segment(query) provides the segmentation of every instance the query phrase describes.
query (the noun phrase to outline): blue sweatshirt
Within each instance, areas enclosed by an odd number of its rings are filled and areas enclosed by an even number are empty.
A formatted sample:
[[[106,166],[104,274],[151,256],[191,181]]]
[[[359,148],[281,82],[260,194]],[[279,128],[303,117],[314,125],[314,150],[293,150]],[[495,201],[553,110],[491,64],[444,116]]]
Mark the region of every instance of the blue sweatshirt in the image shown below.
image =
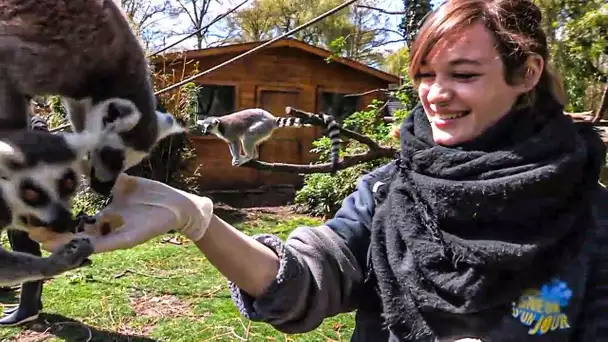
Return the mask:
[[[370,230],[375,207],[374,194],[380,187],[387,185],[389,174],[395,164],[389,163],[360,178],[355,191],[345,199],[341,208],[334,217],[319,227],[297,227],[284,242],[274,235],[264,234],[253,237],[273,250],[280,257],[280,268],[276,278],[260,297],[254,299],[230,282],[230,287],[233,300],[243,316],[254,321],[266,322],[284,333],[303,333],[317,328],[325,318],[341,313],[356,310],[356,323],[351,342],[401,341],[383,327],[381,303],[374,288],[364,281],[368,277]],[[599,229],[591,233],[579,256],[540,288],[533,288],[523,291],[518,301],[513,302],[511,312],[505,316],[495,330],[486,335],[472,330],[465,336],[447,336],[440,341],[453,341],[463,338],[475,338],[485,341],[608,341],[608,190],[599,184],[594,209]]]

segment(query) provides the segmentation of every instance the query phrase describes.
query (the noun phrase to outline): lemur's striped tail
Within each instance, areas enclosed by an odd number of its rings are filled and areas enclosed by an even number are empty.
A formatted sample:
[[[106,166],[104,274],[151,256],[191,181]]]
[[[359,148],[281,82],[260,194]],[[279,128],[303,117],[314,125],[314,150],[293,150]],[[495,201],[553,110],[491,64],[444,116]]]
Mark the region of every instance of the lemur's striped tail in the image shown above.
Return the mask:
[[[37,115],[33,115],[30,119],[30,129],[34,130],[43,131],[48,131],[48,128],[47,121],[43,119],[43,118]]]
[[[304,124],[300,118],[292,117],[277,117],[276,119],[276,123],[278,127],[296,127],[309,126],[311,125],[305,124]]]
[[[339,159],[340,147],[341,143],[340,134],[340,128],[338,124],[333,117],[333,116],[325,114],[321,114],[321,118],[322,118],[326,128],[326,134],[329,138],[331,147],[330,152],[331,170],[331,174],[334,174],[337,170]]]
[[[318,114],[318,117],[323,121],[325,128],[325,134],[329,137],[331,146],[330,152],[331,170],[331,174],[333,174],[337,171],[337,167],[339,160],[339,155],[341,142],[340,135],[340,127],[333,117],[333,116],[325,114]],[[303,121],[301,118],[293,117],[276,117],[276,123],[278,127],[295,127],[312,126],[307,122]]]

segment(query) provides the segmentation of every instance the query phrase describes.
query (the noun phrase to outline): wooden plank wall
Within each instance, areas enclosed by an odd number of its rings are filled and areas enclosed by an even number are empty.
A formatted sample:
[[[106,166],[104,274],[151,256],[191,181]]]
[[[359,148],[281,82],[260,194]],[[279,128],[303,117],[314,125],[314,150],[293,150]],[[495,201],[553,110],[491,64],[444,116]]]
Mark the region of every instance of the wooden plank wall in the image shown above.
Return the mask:
[[[234,85],[236,94],[236,110],[255,107],[265,108],[277,116],[284,116],[284,106],[293,106],[311,112],[317,111],[318,95],[321,90],[344,93],[358,93],[378,88],[387,88],[388,82],[337,63],[326,63],[322,58],[297,49],[281,47],[262,50],[246,57],[205,76],[196,82],[201,84]],[[198,154],[199,159],[192,168],[199,167],[201,189],[236,189],[251,188],[276,184],[292,184],[297,186],[301,184],[301,177],[297,175],[264,171],[241,167],[234,167],[230,164],[231,158],[226,143],[214,137],[206,136],[191,136],[192,143]],[[305,164],[316,160],[316,156],[308,151],[312,148],[312,141],[322,134],[321,128],[286,128],[275,131],[274,136],[260,146],[260,159],[264,161]],[[232,53],[204,58],[199,60],[199,70],[204,70],[236,56]],[[359,110],[363,108],[372,100],[380,94],[376,93],[361,97]],[[175,65],[180,71],[183,65]]]

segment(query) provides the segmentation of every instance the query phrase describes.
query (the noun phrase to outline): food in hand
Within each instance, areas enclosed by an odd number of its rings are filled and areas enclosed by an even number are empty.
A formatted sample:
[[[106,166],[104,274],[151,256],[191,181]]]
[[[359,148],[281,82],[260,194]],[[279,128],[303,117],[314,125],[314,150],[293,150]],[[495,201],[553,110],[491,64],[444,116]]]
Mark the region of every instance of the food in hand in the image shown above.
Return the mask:
[[[105,213],[100,218],[95,220],[95,223],[90,223],[82,222],[82,227],[78,230],[80,235],[95,237],[103,236],[107,235],[121,228],[125,222],[123,216],[115,213]],[[65,244],[72,240],[75,236],[75,234],[70,232],[62,233],[57,233],[49,230],[43,227],[30,226],[28,230],[30,238],[39,243],[40,243],[42,248],[51,252],[55,251]]]

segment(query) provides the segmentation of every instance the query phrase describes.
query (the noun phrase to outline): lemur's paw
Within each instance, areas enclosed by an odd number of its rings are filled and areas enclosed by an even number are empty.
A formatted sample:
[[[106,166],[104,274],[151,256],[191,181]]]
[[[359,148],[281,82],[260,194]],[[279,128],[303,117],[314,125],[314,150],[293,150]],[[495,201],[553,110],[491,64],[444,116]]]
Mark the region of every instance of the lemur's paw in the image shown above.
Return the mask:
[[[76,238],[63,245],[54,253],[49,257],[47,259],[50,263],[45,273],[46,276],[52,276],[83,266],[88,265],[92,262],[87,259],[94,251],[94,246],[88,238]]]
[[[249,157],[246,157],[242,158],[238,160],[237,161],[236,165],[234,164],[232,165],[236,166],[240,166],[252,160],[253,159]]]

